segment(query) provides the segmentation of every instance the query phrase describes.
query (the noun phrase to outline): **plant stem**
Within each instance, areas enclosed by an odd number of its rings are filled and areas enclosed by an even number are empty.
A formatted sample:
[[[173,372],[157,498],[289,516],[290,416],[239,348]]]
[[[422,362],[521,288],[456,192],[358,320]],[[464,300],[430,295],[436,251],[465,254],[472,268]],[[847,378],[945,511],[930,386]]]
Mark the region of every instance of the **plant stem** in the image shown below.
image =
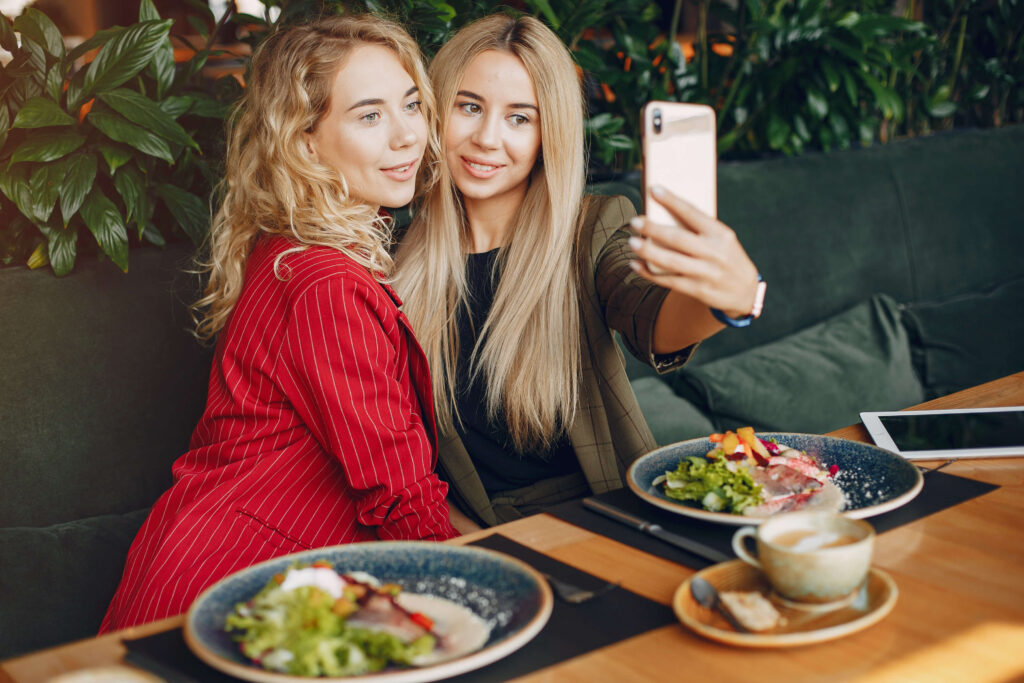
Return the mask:
[[[967,16],[961,17],[959,33],[955,53],[953,69],[951,71],[948,84],[951,98],[956,79],[961,63],[963,52],[964,41],[967,25]]]
[[[698,32],[698,43],[700,47],[701,59],[700,82],[701,88],[705,93],[708,88],[708,55],[707,32],[708,6],[710,0],[700,0],[699,7]]]

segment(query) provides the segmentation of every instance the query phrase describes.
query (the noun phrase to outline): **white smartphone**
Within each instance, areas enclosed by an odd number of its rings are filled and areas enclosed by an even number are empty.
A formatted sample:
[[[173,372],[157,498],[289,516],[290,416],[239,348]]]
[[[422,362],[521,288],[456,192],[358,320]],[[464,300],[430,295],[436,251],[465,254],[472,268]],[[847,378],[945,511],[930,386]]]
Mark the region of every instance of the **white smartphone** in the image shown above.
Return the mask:
[[[658,184],[690,202],[706,214],[717,217],[717,147],[715,113],[711,107],[697,104],[657,101],[646,103],[642,111],[642,133],[644,193],[644,212],[652,221],[668,224],[679,223],[651,196],[651,189]]]
[[[862,422],[876,445],[911,460],[990,457],[1024,457],[1024,406],[1007,407],[935,410],[871,411],[860,413]]]

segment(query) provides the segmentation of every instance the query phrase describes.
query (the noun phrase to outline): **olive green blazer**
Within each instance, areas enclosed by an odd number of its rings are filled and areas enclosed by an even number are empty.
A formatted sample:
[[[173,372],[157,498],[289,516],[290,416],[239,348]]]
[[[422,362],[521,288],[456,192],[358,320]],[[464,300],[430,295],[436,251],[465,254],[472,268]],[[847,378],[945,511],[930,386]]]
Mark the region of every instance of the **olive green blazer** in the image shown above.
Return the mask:
[[[600,493],[622,487],[626,470],[636,458],[657,446],[644,419],[625,372],[623,358],[611,331],[617,330],[633,354],[662,373],[680,366],[688,360],[695,346],[669,356],[655,355],[652,350],[654,321],[667,291],[636,275],[628,265],[632,258],[627,223],[636,214],[632,203],[623,196],[589,198],[586,202],[577,251],[582,287],[582,379],[580,404],[568,433],[583,474],[550,479],[489,498],[458,433],[439,435],[439,473],[450,484],[449,497],[462,511],[486,527],[512,520],[537,511],[543,506],[586,495]]]

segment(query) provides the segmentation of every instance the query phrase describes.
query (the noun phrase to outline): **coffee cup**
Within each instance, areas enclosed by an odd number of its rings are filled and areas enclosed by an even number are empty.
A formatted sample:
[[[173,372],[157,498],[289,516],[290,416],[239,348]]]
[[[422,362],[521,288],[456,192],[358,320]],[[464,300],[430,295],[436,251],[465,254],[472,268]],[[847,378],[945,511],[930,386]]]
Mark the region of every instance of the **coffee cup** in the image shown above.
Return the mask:
[[[870,569],[875,533],[870,524],[831,512],[819,511],[802,511],[776,515],[756,527],[748,526],[737,530],[733,537],[732,546],[738,557],[761,570],[778,596],[797,605],[824,606],[839,602],[852,601]],[[756,539],[757,557],[748,552],[746,541],[749,536]]]

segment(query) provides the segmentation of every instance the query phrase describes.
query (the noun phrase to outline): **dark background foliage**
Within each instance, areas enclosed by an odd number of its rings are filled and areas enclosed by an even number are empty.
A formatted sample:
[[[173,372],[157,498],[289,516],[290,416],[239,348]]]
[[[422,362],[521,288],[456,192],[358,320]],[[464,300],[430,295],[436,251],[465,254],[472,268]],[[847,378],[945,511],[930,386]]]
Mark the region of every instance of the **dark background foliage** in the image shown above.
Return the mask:
[[[675,100],[710,104],[717,111],[720,158],[733,159],[846,148],[958,127],[999,126],[1024,121],[1024,0],[912,0],[898,10],[891,0],[543,0],[267,0],[265,14],[213,16],[205,3],[193,0],[173,9],[174,20],[162,18],[152,0],[142,0],[133,24],[105,29],[71,51],[66,49],[56,26],[43,12],[29,9],[14,22],[0,21],[0,45],[14,56],[0,71],[0,265],[50,266],[58,276],[71,271],[77,254],[101,254],[127,271],[130,245],[188,239],[199,245],[208,230],[210,204],[223,146],[223,118],[240,92],[249,50],[277,26],[327,14],[372,11],[407,25],[428,57],[462,25],[499,9],[538,16],[562,38],[579,64],[589,104],[587,127],[593,180],[635,170],[639,164],[639,108],[649,100]]]

